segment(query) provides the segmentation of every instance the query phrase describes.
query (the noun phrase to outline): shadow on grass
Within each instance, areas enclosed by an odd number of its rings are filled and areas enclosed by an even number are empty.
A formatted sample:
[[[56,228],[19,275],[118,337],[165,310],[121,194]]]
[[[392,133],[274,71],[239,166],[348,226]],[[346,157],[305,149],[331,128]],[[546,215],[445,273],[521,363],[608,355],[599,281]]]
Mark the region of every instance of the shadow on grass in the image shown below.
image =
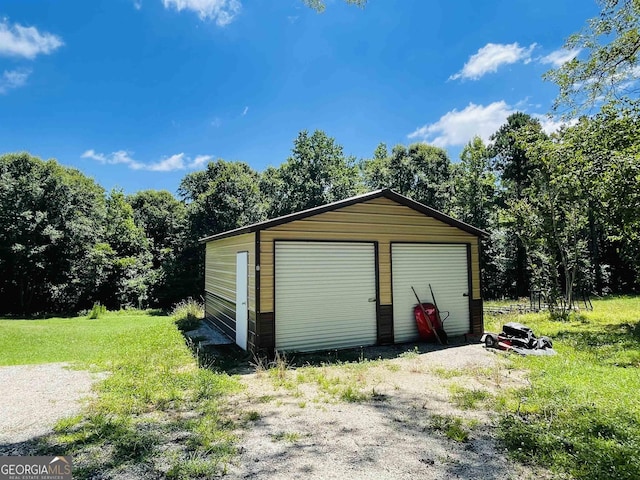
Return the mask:
[[[562,330],[555,335],[554,339],[561,341],[577,350],[596,354],[604,363],[623,367],[634,366],[640,366],[640,320],[634,323],[612,324],[605,324],[596,329],[587,324],[584,330]]]

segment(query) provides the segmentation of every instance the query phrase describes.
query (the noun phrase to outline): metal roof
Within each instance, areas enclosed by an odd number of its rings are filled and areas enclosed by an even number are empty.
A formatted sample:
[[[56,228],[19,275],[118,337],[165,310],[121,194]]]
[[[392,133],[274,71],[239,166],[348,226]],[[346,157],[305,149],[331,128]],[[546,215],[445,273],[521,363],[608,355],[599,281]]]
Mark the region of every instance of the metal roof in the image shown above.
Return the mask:
[[[489,236],[487,232],[472,226],[447,215],[437,210],[415,201],[407,197],[397,193],[390,189],[381,189],[364,194],[290,214],[245,226],[199,239],[200,243],[216,240],[242,234],[255,232],[298,220],[359,203],[382,197],[387,198],[408,207],[439,220],[445,223],[477,236],[482,237]]]

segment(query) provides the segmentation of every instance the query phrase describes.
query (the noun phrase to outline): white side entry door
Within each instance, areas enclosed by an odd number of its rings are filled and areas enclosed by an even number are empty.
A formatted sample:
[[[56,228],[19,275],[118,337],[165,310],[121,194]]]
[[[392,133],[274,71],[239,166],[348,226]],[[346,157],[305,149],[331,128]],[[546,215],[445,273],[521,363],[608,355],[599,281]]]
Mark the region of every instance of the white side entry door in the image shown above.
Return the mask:
[[[248,323],[248,252],[238,252],[236,258],[236,344],[245,351],[247,349]]]

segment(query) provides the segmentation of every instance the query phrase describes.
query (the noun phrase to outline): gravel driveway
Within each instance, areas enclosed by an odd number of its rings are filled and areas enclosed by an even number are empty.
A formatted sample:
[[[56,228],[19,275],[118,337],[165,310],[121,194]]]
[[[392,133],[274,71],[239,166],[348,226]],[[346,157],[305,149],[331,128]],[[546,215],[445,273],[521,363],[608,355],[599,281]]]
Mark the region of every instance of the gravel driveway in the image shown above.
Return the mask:
[[[63,363],[52,363],[48,364],[0,367],[0,453],[9,454],[18,449],[18,444],[51,432],[54,425],[59,419],[77,414],[82,406],[82,400],[90,396],[92,384],[98,378],[86,371],[73,370]]]
[[[307,383],[282,388],[267,371],[242,377],[248,389],[236,399],[237,411],[254,411],[253,418],[242,433],[241,454],[229,471],[230,478],[271,479],[390,479],[502,479],[545,478],[549,474],[513,464],[498,447],[495,437],[494,414],[481,405],[470,409],[459,409],[451,400],[451,385],[494,393],[501,388],[521,384],[522,380],[517,373],[508,371],[499,356],[488,352],[480,345],[462,345],[458,347],[412,355],[376,363],[361,373],[366,378],[363,389],[377,392],[372,399],[353,403],[323,399],[314,386]],[[434,427],[434,418],[458,418],[470,433],[467,442],[454,441]],[[326,375],[330,378],[345,367],[327,367]],[[288,374],[295,383],[296,374],[293,370]]]

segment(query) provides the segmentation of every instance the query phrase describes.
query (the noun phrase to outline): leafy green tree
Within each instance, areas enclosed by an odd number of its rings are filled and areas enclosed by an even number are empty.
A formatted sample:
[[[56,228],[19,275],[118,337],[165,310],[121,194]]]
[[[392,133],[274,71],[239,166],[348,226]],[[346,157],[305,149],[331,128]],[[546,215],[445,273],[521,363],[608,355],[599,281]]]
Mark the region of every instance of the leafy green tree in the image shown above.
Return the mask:
[[[497,188],[495,175],[490,166],[490,151],[481,139],[476,136],[464,147],[460,155],[460,162],[453,165],[453,187],[452,210],[453,216],[467,223],[490,232],[489,238],[482,240],[483,254],[481,258],[481,266],[483,293],[484,298],[499,298],[503,293],[503,286],[508,281],[505,277],[506,267],[506,259],[503,251],[505,235],[504,229],[499,228],[498,215],[496,201]]]
[[[181,300],[186,294],[182,285],[181,267],[179,257],[188,234],[187,229],[187,221],[186,206],[167,191],[143,190],[127,198],[133,209],[135,224],[144,231],[152,258],[152,281],[149,287],[149,301],[151,305],[167,308]]]
[[[612,291],[629,293],[638,290],[640,277],[640,209],[640,146],[640,109],[636,106],[623,106],[611,103],[603,106],[602,110],[592,118],[582,117],[578,124],[563,132],[562,140],[566,147],[571,149],[574,168],[580,172],[579,180],[588,200],[590,238],[589,243],[590,255],[594,270],[595,287],[597,291]]]
[[[507,206],[523,199],[539,166],[537,157],[533,157],[519,141],[519,135],[525,131],[532,141],[546,138],[539,121],[527,114],[518,111],[508,117],[505,124],[500,127],[496,133],[491,136],[492,146],[490,150],[492,158],[492,166],[499,175],[499,199],[502,210],[496,228],[504,229],[504,246],[508,249],[506,271],[508,283],[504,285],[504,291],[509,296],[523,297],[529,294],[529,276],[527,272],[527,260],[525,247],[517,233],[521,227],[518,223],[519,219],[511,214],[511,210]]]
[[[490,167],[490,154],[482,139],[476,136],[464,147],[460,155],[460,163],[453,165],[453,214],[460,220],[482,229],[487,229],[493,224],[494,208],[496,192],[496,178]]]
[[[537,159],[538,168],[533,175],[525,195],[512,204],[516,216],[519,220],[519,235],[527,249],[534,287],[542,291],[555,312],[564,317],[574,306],[574,291],[580,272],[588,269],[588,196],[580,179],[584,172],[584,163],[570,142],[563,142],[563,133],[555,134],[549,139],[540,139],[536,129],[521,132],[521,141],[531,157]]]
[[[85,269],[95,244],[100,241],[105,212],[104,191],[93,181],[76,170],[63,167],[53,160],[43,161],[26,153],[0,155],[0,295],[3,300],[1,310],[7,312],[29,313],[50,311],[71,311],[92,297]]]
[[[565,50],[574,52],[587,51],[583,59],[578,56],[559,67],[546,73],[545,78],[556,83],[560,90],[554,105],[555,111],[561,111],[568,117],[587,111],[598,103],[619,99],[630,99],[637,98],[637,91],[635,83],[640,77],[639,53],[640,49],[640,3],[636,0],[598,0],[602,7],[600,15],[589,20],[582,31],[570,36],[564,46]]]
[[[186,202],[187,210],[188,233],[178,259],[179,263],[182,267],[181,276],[185,291],[191,296],[202,295],[204,284],[204,247],[197,242],[200,238],[251,224],[265,219],[264,201],[259,189],[259,176],[248,164],[241,162],[228,162],[220,159],[209,163],[206,170],[190,173],[181,182],[179,192],[182,199]]]
[[[291,156],[277,169],[267,169],[260,185],[263,192],[268,195],[268,217],[275,217],[344,199],[359,193],[359,182],[358,171],[354,158],[345,156],[343,152],[343,147],[336,143],[335,139],[326,135],[323,131],[317,130],[311,135],[306,131],[300,132],[294,143]]]
[[[450,210],[451,190],[451,163],[445,150],[429,145],[421,143],[416,143],[408,146],[396,145],[390,155],[386,155],[386,148],[384,144],[379,145],[372,159],[361,162],[361,169],[363,173],[365,185],[370,189],[391,188],[401,194],[439,210],[446,212]]]
[[[149,305],[149,287],[154,279],[152,273],[152,256],[149,250],[149,243],[142,228],[136,225],[132,206],[128,203],[124,193],[118,190],[113,190],[107,198],[107,209],[104,240],[111,250],[106,247],[102,250],[112,262],[107,283],[102,285],[102,292],[105,304],[110,308],[121,308],[127,306],[141,307]]]

